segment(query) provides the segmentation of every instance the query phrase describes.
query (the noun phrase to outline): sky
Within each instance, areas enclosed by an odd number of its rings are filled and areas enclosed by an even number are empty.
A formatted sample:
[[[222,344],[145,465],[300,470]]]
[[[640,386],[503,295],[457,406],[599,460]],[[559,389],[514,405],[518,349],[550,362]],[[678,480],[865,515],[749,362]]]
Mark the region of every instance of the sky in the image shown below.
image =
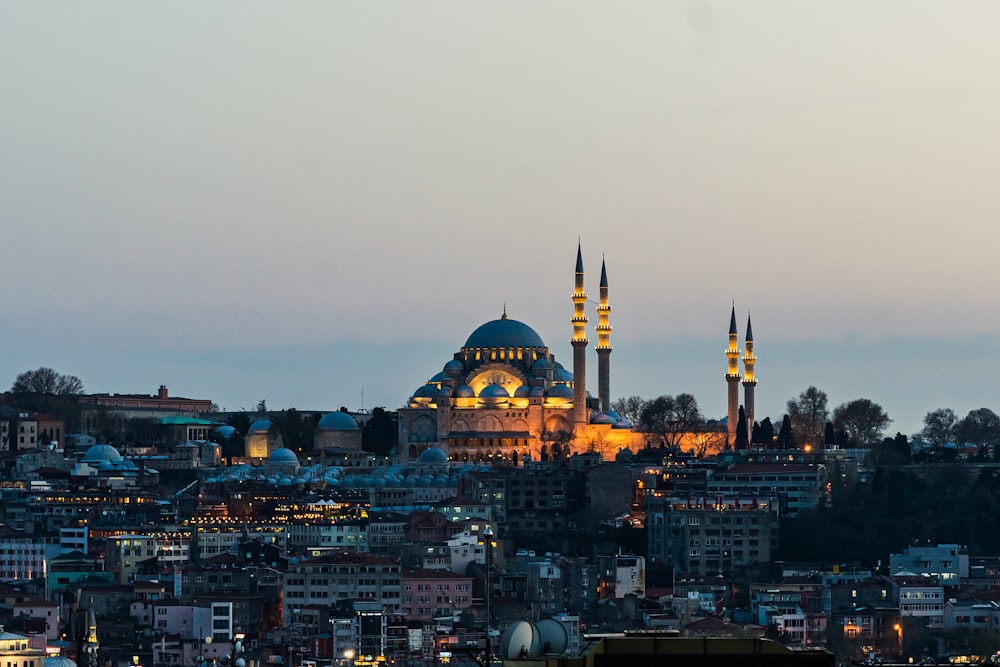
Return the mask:
[[[724,347],[734,303],[742,336],[751,312],[758,358],[757,414],[780,420],[788,400],[813,384],[828,393],[831,406],[863,396],[879,403],[894,421],[889,430],[913,434],[929,410],[950,406],[959,413],[998,405],[1000,278],[995,258],[1000,239],[995,179],[1000,170],[1000,4],[989,0],[770,0],[762,4],[740,0],[320,2],[18,2],[0,1],[0,309],[0,387],[23,371],[45,365],[80,378],[89,392],[152,393],[164,383],[172,394],[213,400],[226,410],[253,409],[261,398],[273,409],[397,408],[457,351],[474,328],[504,312],[531,325],[568,367],[575,248],[582,243],[588,291],[595,301],[602,257],[607,261],[612,303],[612,395],[694,394],[709,417],[725,414]]]

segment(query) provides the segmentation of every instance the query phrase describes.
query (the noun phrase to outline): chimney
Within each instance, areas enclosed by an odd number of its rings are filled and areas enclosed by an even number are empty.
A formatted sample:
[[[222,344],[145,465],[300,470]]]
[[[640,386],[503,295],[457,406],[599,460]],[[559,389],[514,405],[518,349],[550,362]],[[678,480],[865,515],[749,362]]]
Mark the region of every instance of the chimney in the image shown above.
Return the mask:
[[[158,390],[157,397],[162,400],[168,398],[168,390],[166,386],[161,384]]]

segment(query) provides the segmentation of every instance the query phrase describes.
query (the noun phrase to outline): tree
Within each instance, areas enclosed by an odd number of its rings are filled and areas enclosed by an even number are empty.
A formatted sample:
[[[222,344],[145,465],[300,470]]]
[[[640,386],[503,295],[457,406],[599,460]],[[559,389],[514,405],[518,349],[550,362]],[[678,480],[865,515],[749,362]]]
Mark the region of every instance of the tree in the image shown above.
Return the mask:
[[[1000,417],[989,408],[979,408],[971,411],[955,425],[955,438],[959,444],[969,444],[989,448],[995,453],[1000,445]]]
[[[760,423],[759,427],[760,435],[760,443],[763,444],[765,449],[770,449],[774,447],[774,442],[776,435],[772,421],[769,417],[765,417]]]
[[[639,424],[641,413],[646,401],[638,396],[630,396],[630,397],[618,399],[612,402],[612,409],[619,414],[619,416],[633,424]]]
[[[933,447],[941,447],[950,442],[954,441],[956,434],[957,416],[953,410],[949,408],[935,410],[927,413],[923,420],[924,427],[916,437],[924,443]]]
[[[816,446],[820,443],[824,433],[824,427],[829,418],[829,412],[827,407],[828,399],[827,394],[814,386],[810,386],[797,397],[787,402],[787,414],[791,421],[791,427],[799,442]]]
[[[782,423],[777,438],[777,448],[785,450],[795,448],[796,439],[791,424],[790,416],[786,414],[783,418]]]
[[[362,445],[364,450],[383,456],[388,455],[398,444],[398,416],[396,412],[386,410],[384,407],[374,407],[371,416],[365,423],[362,429]]]
[[[744,406],[739,406],[738,421],[735,436],[734,449],[739,450],[744,450],[749,449],[749,441],[746,417]]]
[[[25,371],[17,376],[10,390],[14,403],[23,408],[43,412],[54,412],[65,419],[69,419],[70,406],[75,404],[77,397],[83,393],[83,383],[75,376],[61,374],[50,368],[42,367],[35,370]]]
[[[83,384],[80,379],[75,376],[61,374],[50,368],[42,367],[35,370],[23,372],[17,376],[11,388],[11,394],[38,394],[54,396],[80,395],[83,391]]]
[[[658,435],[662,445],[677,447],[685,434],[699,430],[704,427],[704,418],[693,395],[683,393],[676,396],[663,395],[646,403],[641,412],[639,421],[645,429]]]
[[[842,430],[846,433],[848,441],[856,446],[866,446],[879,441],[884,431],[892,421],[885,412],[881,406],[866,398],[860,398],[840,405],[834,410],[833,419],[835,428]]]

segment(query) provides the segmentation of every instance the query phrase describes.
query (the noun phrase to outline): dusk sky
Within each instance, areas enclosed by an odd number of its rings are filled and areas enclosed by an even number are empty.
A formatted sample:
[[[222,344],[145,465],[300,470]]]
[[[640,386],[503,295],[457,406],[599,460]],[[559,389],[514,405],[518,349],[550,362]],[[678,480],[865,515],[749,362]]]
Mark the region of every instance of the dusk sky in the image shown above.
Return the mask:
[[[0,218],[2,222],[0,386],[7,388],[19,372],[44,365],[80,377],[89,392],[152,393],[163,383],[176,395],[211,399],[227,410],[252,409],[261,398],[273,409],[397,408],[457,351],[473,329],[503,312],[532,326],[568,368],[576,242],[582,241],[588,292],[595,301],[603,254],[611,285],[613,397],[691,392],[711,418],[725,414],[725,349],[731,305],[736,304],[741,341],[749,309],[757,342],[757,416],[781,419],[786,401],[812,384],[828,392],[831,406],[862,396],[880,403],[894,421],[889,431],[916,432],[925,413],[938,407],[1000,409],[1000,289],[997,178],[1000,166],[1000,4],[992,0],[768,0],[539,1],[309,2],[7,2],[0,3]],[[596,366],[593,304],[589,361]]]

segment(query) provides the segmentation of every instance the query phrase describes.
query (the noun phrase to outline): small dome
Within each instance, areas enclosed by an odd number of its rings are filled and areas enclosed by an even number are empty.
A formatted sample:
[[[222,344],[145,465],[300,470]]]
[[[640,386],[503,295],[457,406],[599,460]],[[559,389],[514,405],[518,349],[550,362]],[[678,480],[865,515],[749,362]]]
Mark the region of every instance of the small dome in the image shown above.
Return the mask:
[[[455,359],[450,359],[444,366],[442,371],[444,375],[451,378],[455,378],[461,375],[464,370],[463,365],[461,362]]]
[[[546,392],[546,396],[557,398],[573,398],[573,390],[568,386],[564,384],[555,384]]]
[[[519,321],[507,318],[505,314],[501,319],[494,320],[486,323],[477,328],[469,337],[463,347],[467,348],[544,348],[545,344],[539,335],[529,326]]]
[[[440,383],[447,379],[447,377],[443,371],[437,373],[428,380],[428,383]]]
[[[43,667],[77,667],[76,663],[72,660],[63,656],[54,656],[50,657],[47,657],[42,661]]]
[[[609,416],[610,415],[599,413],[595,413],[591,418],[590,423],[595,424],[612,424],[616,421]]]
[[[529,396],[534,397],[542,397],[544,394],[543,388],[541,386],[537,386],[532,388],[530,392]]]
[[[516,397],[523,398],[529,396],[531,389],[526,385],[521,385],[515,390],[514,395]]]
[[[248,433],[265,432],[269,431],[271,425],[271,421],[267,419],[260,419],[255,421],[251,424],[249,428]]]
[[[425,384],[418,388],[413,394],[413,398],[433,398],[437,393],[437,388],[432,384]]]
[[[418,463],[429,464],[442,464],[447,462],[447,455],[442,450],[432,447],[421,453],[418,459]]]
[[[122,460],[122,456],[113,446],[106,444],[98,444],[89,448],[82,459],[83,463],[94,464],[117,462]]]
[[[462,385],[456,389],[454,395],[457,398],[471,398],[475,397],[475,392],[470,386],[466,385]]]
[[[228,439],[236,434],[236,429],[232,426],[228,425],[224,425],[217,428],[216,432],[220,434],[223,438]]]
[[[480,391],[479,396],[481,398],[509,398],[510,396],[509,392],[502,386],[497,384],[489,384]]]
[[[268,463],[299,463],[296,455],[292,450],[285,448],[278,448],[272,451],[268,457]]]
[[[323,430],[358,430],[358,425],[354,418],[348,413],[338,411],[325,414],[317,424],[317,428]]]
[[[442,387],[438,393],[437,392],[437,397],[446,399],[451,397],[451,389],[448,387]]]

